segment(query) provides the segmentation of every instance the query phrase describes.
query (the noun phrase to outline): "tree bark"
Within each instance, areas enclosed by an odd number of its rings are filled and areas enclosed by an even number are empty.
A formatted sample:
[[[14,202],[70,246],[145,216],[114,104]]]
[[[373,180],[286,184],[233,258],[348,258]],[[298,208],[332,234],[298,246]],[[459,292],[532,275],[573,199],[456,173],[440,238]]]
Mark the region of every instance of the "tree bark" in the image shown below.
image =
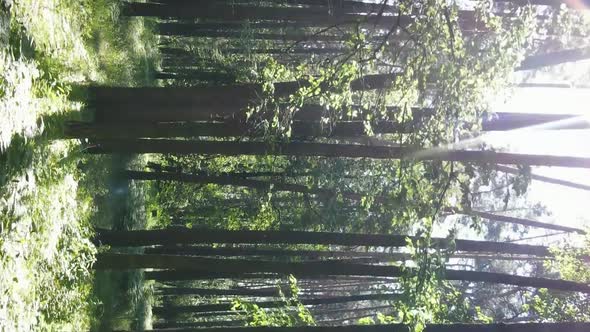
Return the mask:
[[[586,129],[590,128],[590,123],[579,115],[571,114],[545,114],[523,113],[504,113],[500,112],[494,114],[491,118],[483,120],[482,127],[483,131],[503,131],[533,127],[531,129],[554,130]]]
[[[400,260],[409,258],[409,254],[401,253],[371,252],[341,251],[301,250],[269,249],[253,248],[212,247],[194,246],[189,247],[185,246],[161,246],[147,248],[143,251],[148,254],[188,255],[199,256],[223,256],[227,257],[252,256],[292,257],[311,259],[328,258],[379,258],[393,260]]]
[[[235,83],[236,79],[236,75],[226,73],[207,71],[198,70],[183,68],[178,72],[172,72],[169,70],[161,72],[155,72],[155,79],[179,79],[200,81],[221,84],[230,84]]]
[[[254,33],[250,32],[246,33],[242,31],[228,31],[204,30],[191,24],[181,23],[159,23],[157,28],[158,33],[162,35],[179,36],[204,37],[213,38],[238,39],[259,40],[282,41],[300,41],[311,40],[321,42],[344,42],[350,38],[350,36],[344,35],[331,35],[321,34],[317,35],[288,33]]]
[[[581,48],[577,49],[573,49],[565,50],[542,54],[535,55],[525,58],[518,68],[515,70],[529,70],[571,62],[579,61],[584,60],[590,58],[590,48]]]
[[[144,278],[147,280],[154,280],[160,282],[168,282],[192,280],[190,281],[199,280],[230,279],[249,280],[260,280],[279,279],[284,276],[274,274],[252,273],[213,273],[187,269],[183,269],[179,270],[168,270],[144,271]],[[300,279],[327,280],[361,280],[365,281],[369,279],[375,282],[390,282],[391,278],[370,277],[372,278],[352,276],[343,277],[341,276],[301,276]]]
[[[402,270],[399,266],[375,265],[343,263],[334,261],[291,263],[234,259],[233,260],[184,256],[161,255],[123,254],[105,254],[97,254],[97,260],[94,266],[95,269],[130,269],[147,268],[192,269],[206,272],[249,273],[257,273],[257,272],[311,276],[341,275],[350,276],[399,277],[411,269]],[[455,270],[446,269],[442,278],[449,280],[454,280],[476,282],[486,282],[504,284],[526,287],[544,288],[565,291],[574,291],[586,293],[590,293],[590,285],[562,280],[519,276],[499,273]]]
[[[353,302],[368,301],[385,301],[394,300],[400,296],[397,294],[370,294],[368,295],[357,295],[309,299],[305,299],[298,301],[304,305],[321,305]],[[183,313],[221,311],[225,311],[229,310],[233,307],[233,303],[219,303],[215,304],[208,304],[184,306],[164,307],[157,306],[153,307],[153,313],[157,315],[162,314],[167,315]],[[261,308],[280,308],[286,306],[286,301],[260,301],[254,303]]]
[[[229,279],[265,279],[277,276],[270,274],[262,274],[258,273],[252,274],[236,273],[206,272],[187,269],[183,269],[181,270],[171,270],[149,271],[144,271],[144,276],[146,280],[154,280],[160,282],[172,281],[195,280]]]
[[[461,150],[447,150],[441,149],[423,150],[407,147],[377,146],[342,144],[312,143],[279,143],[271,145],[259,142],[232,142],[175,140],[157,139],[139,139],[135,140],[107,140],[99,141],[97,147],[88,151],[94,153],[166,153],[189,154],[214,154],[227,156],[244,155],[272,155],[337,157],[387,159],[426,160],[449,161],[525,165],[553,166],[581,168],[590,168],[590,158],[546,155],[521,154],[489,151]]]
[[[174,18],[205,19],[226,22],[246,22],[256,20],[285,21],[306,22],[320,26],[334,26],[367,23],[377,25],[378,27],[405,26],[412,22],[411,18],[406,16],[402,17],[355,13],[348,12],[330,13],[329,9],[324,7],[278,7],[226,5],[224,4],[198,3],[194,2],[180,2],[168,5],[144,3],[128,3],[123,9],[123,16],[147,16],[163,18]]]
[[[98,122],[151,122],[194,121],[206,120],[219,116],[227,117],[243,111],[246,107],[260,99],[260,96],[264,95],[262,85],[258,84],[240,84],[238,85],[190,87],[100,87],[96,86],[90,87],[90,93],[93,97],[93,102],[96,109],[95,117]],[[366,75],[351,82],[350,89],[354,91],[390,88],[396,74],[376,74],[374,75]],[[287,97],[297,92],[300,88],[308,85],[307,81],[274,82],[274,97]]]
[[[304,48],[300,47],[286,48],[275,48],[277,47],[269,48],[255,48],[251,49],[229,48],[220,50],[222,53],[239,54],[245,53],[260,54],[283,54],[287,55],[292,54],[314,54],[318,55],[327,54],[340,54],[349,51],[348,49],[342,46],[343,47],[308,47]]]
[[[124,176],[129,179],[138,180],[178,181],[188,183],[224,185],[246,187],[258,190],[267,191],[272,187],[273,191],[282,191],[312,194],[324,198],[328,198],[333,197],[339,193],[342,197],[356,201],[359,201],[365,196],[354,192],[345,191],[337,192],[331,189],[317,188],[310,188],[304,185],[248,179],[239,177],[227,176],[215,176],[195,175],[183,173],[155,172],[148,172],[128,170],[124,172]]]
[[[286,231],[238,231],[194,229],[164,229],[158,230],[119,231],[101,230],[97,232],[94,243],[113,246],[126,246],[130,247],[137,246],[216,243],[282,244],[315,244],[351,246],[388,247],[405,247],[407,238],[414,240],[419,238],[403,235],[384,235],[362,234],[318,232]],[[483,252],[539,256],[552,256],[547,247],[498,242],[466,240],[459,239],[454,241],[456,251]],[[431,238],[434,246],[445,248],[448,244],[448,240],[441,238]]]
[[[279,297],[279,287],[258,289],[229,289],[207,288],[172,287],[166,287],[164,288],[160,288],[157,293],[159,295],[189,295],[208,296],[212,295],[221,296],[229,295],[236,296],[245,296],[268,297]],[[282,287],[281,291],[289,297],[290,289]]]
[[[590,331],[590,323],[505,323],[483,324],[458,324],[431,324],[426,326],[423,332],[553,332],[557,331],[578,332],[585,332]],[[310,326],[288,327],[250,327],[206,328],[197,329],[191,328],[173,330],[175,332],[407,332],[411,330],[411,326],[399,324],[388,324],[384,325],[359,325],[337,326]],[[146,332],[171,332],[163,330],[146,330]]]
[[[222,122],[176,122],[154,123],[97,123],[69,122],[66,127],[66,137],[77,138],[122,139],[149,138],[199,137],[261,137],[263,132],[256,131],[248,125],[237,120]],[[292,130],[292,137],[361,137],[366,136],[365,125],[362,121],[344,121],[336,122],[334,126],[330,128],[318,121],[294,121],[291,126]],[[373,133],[380,134],[406,132],[410,132],[410,126],[403,125],[388,121],[381,121],[372,126]],[[168,114],[169,120],[172,115]]]
[[[478,211],[458,211],[457,213],[473,216],[475,216],[486,219],[499,222],[515,224],[531,227],[546,229],[556,230],[566,232],[572,232],[582,234],[587,234],[583,229],[559,225],[553,224],[527,219],[514,217],[495,214],[486,212]]]
[[[246,248],[242,247],[235,248],[229,247],[215,247],[217,248],[198,246],[159,246],[145,248],[143,253],[150,254],[183,255],[200,256],[235,257],[270,257],[291,259],[292,258],[316,259],[347,258],[369,258],[378,259],[384,261],[397,261],[410,259],[411,255],[404,253],[376,252],[343,251],[297,250],[273,249]],[[540,257],[540,258],[509,255],[487,254],[477,254],[457,253],[450,256],[454,258],[475,259],[506,260],[517,260],[550,259],[550,257]]]
[[[242,326],[247,322],[242,319],[236,320],[222,320],[202,322],[157,322],[153,324],[153,328],[158,329],[170,329],[190,327],[191,328],[219,327],[226,326]]]
[[[583,190],[590,191],[590,185],[586,185],[565,180],[549,177],[544,176],[531,173],[531,179],[540,181],[569,187]],[[518,175],[520,174],[520,170],[513,168],[499,165],[495,168],[502,172]]]

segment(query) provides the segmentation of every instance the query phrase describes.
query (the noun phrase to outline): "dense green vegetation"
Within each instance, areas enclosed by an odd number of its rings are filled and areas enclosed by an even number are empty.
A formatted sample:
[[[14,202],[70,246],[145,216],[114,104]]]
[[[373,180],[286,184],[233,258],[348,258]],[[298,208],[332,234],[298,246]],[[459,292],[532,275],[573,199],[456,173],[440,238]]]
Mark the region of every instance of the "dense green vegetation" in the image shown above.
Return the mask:
[[[90,242],[94,227],[110,227],[129,206],[112,195],[117,186],[128,185],[112,179],[112,170],[127,166],[129,157],[92,157],[84,155],[84,148],[74,141],[61,140],[65,122],[90,117],[82,109],[84,104],[78,92],[78,86],[93,83],[143,84],[151,81],[151,67],[155,63],[154,36],[143,20],[118,20],[118,1],[50,1],[19,1],[3,4],[0,56],[0,123],[0,204],[2,224],[0,238],[0,290],[3,294],[0,307],[0,331],[48,330],[55,331],[78,331],[87,329],[94,320],[101,319],[95,313],[100,307],[100,300],[92,292],[93,274],[90,269],[97,249]],[[132,211],[143,204],[143,198],[135,202]],[[134,226],[143,227],[146,221],[139,219]]]
[[[440,0],[408,1],[330,1],[164,0],[128,3],[119,1],[16,0],[0,2],[0,221],[0,331],[130,331],[232,327],[291,327],[293,331],[355,325],[359,332],[372,324],[374,329],[444,331],[446,324],[467,323],[456,331],[478,331],[489,328],[584,330],[588,325],[494,325],[490,324],[588,322],[590,269],[586,228],[536,221],[548,208],[526,197],[534,166],[590,167],[589,158],[516,154],[490,147],[479,135],[488,130],[508,130],[552,121],[558,118],[536,114],[517,118],[493,113],[489,100],[515,83],[514,71],[544,72],[548,67],[587,58],[588,21],[581,10],[504,2],[474,2],[471,7]],[[552,231],[562,232],[562,244],[550,248],[544,239]],[[587,124],[574,123],[560,129],[587,128]]]

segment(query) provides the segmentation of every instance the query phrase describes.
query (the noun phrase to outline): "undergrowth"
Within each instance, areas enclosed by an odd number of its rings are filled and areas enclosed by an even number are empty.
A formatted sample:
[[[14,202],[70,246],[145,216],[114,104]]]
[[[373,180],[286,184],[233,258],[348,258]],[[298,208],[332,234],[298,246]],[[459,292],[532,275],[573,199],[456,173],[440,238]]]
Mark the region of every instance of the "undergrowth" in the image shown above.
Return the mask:
[[[108,210],[106,198],[112,193],[107,178],[112,176],[113,161],[111,157],[85,156],[80,142],[63,139],[63,125],[66,120],[75,120],[85,117],[83,100],[69,98],[87,84],[144,85],[150,81],[157,43],[148,23],[141,19],[123,19],[119,17],[119,0],[15,0],[0,0],[0,229],[0,230],[0,303],[0,331],[84,331],[95,325],[100,301],[92,291],[94,273],[91,268],[96,250],[91,241],[94,226],[104,226],[118,216],[102,212]]]

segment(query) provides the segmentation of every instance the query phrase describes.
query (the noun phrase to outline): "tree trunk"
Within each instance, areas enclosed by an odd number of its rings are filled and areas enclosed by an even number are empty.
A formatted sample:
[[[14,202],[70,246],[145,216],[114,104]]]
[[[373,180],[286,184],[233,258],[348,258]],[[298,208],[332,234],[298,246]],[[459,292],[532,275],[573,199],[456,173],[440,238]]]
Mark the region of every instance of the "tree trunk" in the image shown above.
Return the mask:
[[[457,213],[466,215],[475,216],[486,219],[499,222],[515,224],[531,227],[546,229],[556,230],[566,232],[573,232],[581,234],[587,234],[583,229],[553,224],[527,219],[514,217],[495,214],[486,212],[476,211],[457,211]]]
[[[268,297],[279,297],[279,287],[258,289],[228,289],[206,288],[173,287],[166,287],[164,288],[160,288],[157,294],[160,295],[187,295],[210,296],[210,295],[221,296],[229,295],[234,296],[245,296]],[[289,297],[290,289],[283,287],[281,291]]]
[[[256,102],[264,94],[260,84],[241,84],[237,85],[194,87],[92,87],[90,89],[96,111],[96,122],[151,122],[194,121],[206,120],[219,116],[227,117],[241,112],[251,104]],[[352,81],[349,88],[353,91],[389,88],[395,78],[396,74],[376,74],[374,75],[367,75]],[[297,92],[300,88],[309,85],[306,81],[274,82],[275,97],[287,97]]]
[[[465,324],[457,323],[455,324],[431,324],[426,326],[423,332],[554,332],[558,331],[577,332],[585,332],[590,331],[590,323],[505,323],[483,324]],[[399,324],[388,324],[384,325],[360,325],[338,326],[310,326],[288,327],[244,327],[222,328],[204,328],[196,329],[190,328],[173,330],[176,332],[407,332],[411,330],[411,326]],[[170,332],[163,330],[151,330],[151,332]]]
[[[155,79],[180,79],[200,81],[215,83],[220,84],[228,84],[235,83],[236,79],[236,75],[230,74],[217,72],[205,71],[182,68],[180,72],[169,72],[171,71],[157,72],[155,74]]]
[[[160,255],[124,254],[105,254],[97,254],[97,260],[94,266],[95,269],[132,269],[145,268],[178,269],[191,269],[208,272],[244,273],[255,273],[259,272],[283,274],[292,274],[296,276],[324,276],[329,275],[360,276],[399,277],[411,270],[407,268],[403,270],[398,266],[374,265],[343,263],[336,261],[293,263],[248,260],[240,259],[220,259],[183,256]],[[520,276],[498,273],[455,270],[447,269],[442,278],[449,280],[455,280],[475,282],[486,282],[512,285],[526,287],[544,288],[565,291],[573,291],[590,293],[590,286],[585,284],[562,280]]]
[[[188,269],[183,269],[179,270],[170,270],[148,271],[144,271],[144,278],[147,280],[154,280],[160,282],[184,281],[224,279],[247,280],[269,280],[282,278],[283,276],[274,274],[252,273],[212,273]],[[328,280],[372,280],[376,282],[380,281],[385,282],[389,282],[392,280],[388,278],[373,277],[369,278],[365,277],[349,276],[345,277],[339,276],[313,276],[314,281],[323,279]],[[299,279],[309,279],[312,277],[303,276]]]
[[[504,131],[524,128],[533,127],[532,129],[552,130],[586,129],[590,128],[590,123],[584,119],[579,115],[569,114],[545,114],[523,113],[503,113],[495,113],[491,118],[483,120],[482,127],[483,131]],[[538,126],[535,129],[533,126]]]
[[[529,70],[571,62],[574,62],[584,60],[590,58],[590,48],[581,48],[577,49],[573,49],[558,51],[550,53],[540,54],[532,56],[525,58],[517,70]]]
[[[185,246],[166,246],[162,247],[155,247],[147,248],[143,251],[147,254],[185,255],[202,256],[223,256],[227,257],[252,256],[268,256],[280,258],[284,257],[293,258],[318,259],[321,258],[377,258],[389,260],[402,260],[411,257],[407,254],[403,253],[369,252],[343,251],[299,250],[271,249],[249,248],[219,247],[197,247],[193,246],[189,247]]]
[[[164,229],[158,230],[119,231],[99,230],[94,240],[95,243],[104,245],[129,247],[138,246],[161,245],[220,243],[280,244],[314,244],[351,246],[388,247],[405,247],[407,238],[415,240],[419,238],[403,235],[384,235],[362,234],[318,232],[286,231],[238,231],[194,229]],[[458,239],[454,241],[456,251],[483,252],[540,256],[551,256],[550,252],[547,247],[539,246],[485,241],[463,240]],[[441,238],[432,238],[433,245],[444,249],[448,244],[448,240]]]
[[[217,327],[228,326],[242,326],[247,322],[241,318],[237,320],[222,320],[202,322],[194,321],[196,322],[157,322],[153,324],[153,328],[158,329],[170,329],[190,327],[191,328]]]
[[[195,280],[229,279],[265,279],[275,277],[275,275],[258,273],[254,274],[234,273],[223,273],[207,272],[184,269],[182,270],[171,270],[149,271],[144,271],[144,276],[146,280],[154,280],[160,282],[172,281]]]
[[[157,139],[138,139],[136,140],[106,140],[98,142],[96,148],[88,150],[93,153],[166,153],[189,154],[214,154],[226,156],[245,155],[270,155],[303,156],[339,157],[358,158],[391,159],[449,161],[484,163],[550,166],[585,168],[590,168],[590,158],[562,156],[521,154],[488,151],[431,149],[431,151],[407,147],[316,143],[277,143],[271,145],[259,142],[232,142],[175,140]]]
[[[590,185],[586,185],[565,180],[558,179],[535,174],[531,173],[530,175],[531,179],[544,182],[549,183],[560,185],[568,187],[590,191]],[[509,167],[499,165],[495,167],[499,171],[511,174],[519,175],[520,171],[517,169]]]
[[[239,31],[226,31],[204,30],[194,26],[193,24],[177,23],[159,23],[157,27],[158,33],[162,35],[201,37],[215,38],[236,39],[259,40],[282,41],[303,41],[311,39],[311,40],[321,42],[346,42],[351,36],[343,35],[329,35],[321,34],[317,35],[286,33],[258,33]]]
[[[174,322],[176,321],[157,322],[153,323],[153,329],[165,329],[188,328],[216,327],[231,326],[243,326],[246,322],[243,320],[238,320],[234,321],[228,320],[230,321],[219,321],[197,322]]]
[[[145,248],[143,253],[150,254],[183,255],[198,256],[237,257],[272,257],[286,260],[299,259],[305,259],[358,258],[371,258],[383,261],[398,261],[410,259],[412,255],[405,253],[375,252],[341,251],[299,250],[271,249],[247,248],[241,247],[221,247],[185,246],[159,246]],[[519,260],[550,259],[550,257],[544,257],[536,258],[534,257],[512,256],[493,254],[473,254],[457,253],[450,256],[454,258],[473,259],[506,260]]]
[[[238,54],[248,53],[257,54],[313,54],[317,55],[328,54],[341,54],[346,52],[350,50],[342,46],[337,47],[308,47],[304,48],[300,47],[287,48],[289,47],[281,48],[255,48],[249,49],[234,48],[222,49],[221,53]]]
[[[332,297],[311,299],[305,299],[298,301],[304,305],[321,305],[353,302],[368,301],[385,301],[394,300],[400,296],[397,294],[371,294],[367,295],[359,295]],[[209,304],[182,306],[164,307],[152,307],[153,313],[157,315],[162,314],[167,315],[183,313],[222,311],[232,310],[233,303],[217,303],[215,304]],[[286,301],[260,301],[254,303],[261,308],[281,308],[287,306]]]
[[[348,312],[352,313],[367,312],[367,311],[371,312],[375,312],[379,310],[386,309],[392,309],[392,305],[384,305],[380,306],[376,306],[357,308],[352,308],[344,307],[346,308],[328,309],[315,309],[313,308],[309,311],[315,316],[321,315],[322,316],[331,315],[336,314],[337,315]]]
[[[318,325],[323,326],[331,326],[335,324],[333,323],[341,323],[347,321],[352,321],[352,325],[354,324],[356,320],[363,318],[371,317],[375,317],[377,313],[373,313],[371,314],[367,314],[352,316],[341,318],[332,319],[320,320],[316,322]]]
[[[273,191],[281,191],[312,194],[324,198],[331,198],[338,194],[342,195],[342,197],[356,201],[360,201],[365,195],[347,191],[337,192],[331,189],[315,188],[310,188],[304,185],[256,180],[238,177],[226,176],[213,176],[195,175],[183,173],[155,172],[132,171],[128,170],[124,172],[125,178],[136,180],[180,181],[185,183],[212,184],[245,187],[263,191],[269,191],[272,184]]]
[[[144,3],[128,3],[123,9],[123,15],[130,16],[147,16],[163,18],[172,18],[205,19],[226,22],[245,22],[258,20],[302,22],[319,26],[334,26],[366,23],[389,28],[395,25],[402,27],[407,25],[413,21],[409,16],[387,16],[371,14],[346,13],[330,13],[329,8],[315,7],[300,8],[294,7],[235,6],[197,2],[180,2],[168,5]]]
[[[198,137],[259,137],[265,134],[237,120],[222,122],[176,122],[154,123],[98,123],[68,122],[66,129],[66,136],[73,138],[118,139],[151,138]],[[360,121],[344,121],[336,122],[332,128],[318,121],[294,121],[291,126],[292,132],[292,137],[362,137],[367,136],[364,123]],[[373,133],[380,134],[406,132],[410,132],[411,126],[398,124],[388,121],[381,121],[372,126]],[[170,78],[183,78],[173,74]],[[170,121],[171,114],[166,114]]]

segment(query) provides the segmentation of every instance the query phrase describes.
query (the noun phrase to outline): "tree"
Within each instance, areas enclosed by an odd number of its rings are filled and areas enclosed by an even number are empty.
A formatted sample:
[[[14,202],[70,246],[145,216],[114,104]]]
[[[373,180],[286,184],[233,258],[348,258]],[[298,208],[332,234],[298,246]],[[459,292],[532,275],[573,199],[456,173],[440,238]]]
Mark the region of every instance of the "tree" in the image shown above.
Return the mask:
[[[584,190],[590,191],[590,185],[586,185],[582,184],[555,178],[540,175],[532,173],[530,175],[531,179],[540,181],[569,187]],[[505,166],[498,165],[497,168],[500,171],[511,174],[521,174],[521,170]]]
[[[555,166],[585,168],[590,168],[590,158],[507,153],[503,152],[464,150],[450,150],[440,149],[424,150],[406,147],[370,146],[343,144],[309,143],[287,143],[271,145],[257,142],[186,141],[157,139],[147,140],[138,139],[136,140],[103,140],[90,152],[97,153],[113,153],[117,152],[138,153],[216,154],[228,156],[239,155],[267,155],[310,156],[389,159],[433,160],[504,164]]]
[[[543,67],[578,61],[586,59],[590,57],[590,50],[587,48],[581,48],[577,49],[573,49],[565,50],[549,53],[530,56],[525,59],[518,68],[518,70],[526,70],[537,69]]]
[[[259,272],[310,276],[336,275],[355,276],[399,277],[412,269],[403,269],[397,266],[389,266],[345,263],[334,261],[292,263],[261,261],[237,259],[230,260],[184,256],[155,255],[117,254],[99,254],[95,268],[100,269],[156,268],[167,269],[195,269],[200,271],[237,273],[242,274]],[[445,270],[442,277],[448,280],[461,280],[475,282],[486,282],[507,284],[526,287],[544,288],[568,291],[575,291],[590,293],[590,285],[568,281],[510,275],[498,273],[454,270]]]
[[[590,323],[525,323],[507,324],[501,323],[499,324],[431,324],[425,327],[424,332],[549,332],[560,331],[583,332],[588,330]],[[384,325],[364,325],[336,326],[316,326],[294,327],[249,327],[217,328],[185,328],[173,330],[176,332],[338,332],[407,332],[411,327],[400,324],[388,324]],[[150,330],[153,332],[167,332],[164,330]]]
[[[537,221],[528,219],[520,218],[497,214],[480,211],[475,211],[459,211],[459,213],[491,220],[494,221],[517,224],[529,227],[533,227],[538,228],[556,230],[566,232],[572,232],[580,234],[586,234],[585,230],[578,228],[559,225],[542,222]]]
[[[105,245],[129,247],[137,246],[209,243],[241,243],[282,244],[330,244],[348,246],[369,246],[402,247],[407,245],[406,239],[416,240],[421,238],[404,235],[383,235],[318,232],[284,231],[236,231],[193,229],[164,229],[162,230],[113,231],[104,230],[99,232],[93,242]],[[457,239],[451,244],[448,240],[440,238],[432,238],[432,244],[444,248],[452,245],[458,251],[475,251],[514,254],[546,256],[550,255],[549,250],[544,246],[525,245],[510,243],[464,240]]]

